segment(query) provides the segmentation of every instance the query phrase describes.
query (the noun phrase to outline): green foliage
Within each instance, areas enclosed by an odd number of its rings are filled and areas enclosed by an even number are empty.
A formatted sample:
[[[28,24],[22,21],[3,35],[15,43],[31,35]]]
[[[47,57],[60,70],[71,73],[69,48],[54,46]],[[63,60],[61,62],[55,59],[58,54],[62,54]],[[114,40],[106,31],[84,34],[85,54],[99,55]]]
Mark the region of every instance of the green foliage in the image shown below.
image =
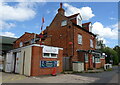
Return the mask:
[[[119,61],[120,63],[120,47],[118,46],[116,46],[112,49],[116,51],[118,56]]]
[[[106,63],[110,63],[110,60],[113,60],[113,65],[117,65],[119,61],[118,58],[118,53],[114,50],[112,48],[106,47],[104,48],[102,48],[101,51],[107,54],[106,61]]]

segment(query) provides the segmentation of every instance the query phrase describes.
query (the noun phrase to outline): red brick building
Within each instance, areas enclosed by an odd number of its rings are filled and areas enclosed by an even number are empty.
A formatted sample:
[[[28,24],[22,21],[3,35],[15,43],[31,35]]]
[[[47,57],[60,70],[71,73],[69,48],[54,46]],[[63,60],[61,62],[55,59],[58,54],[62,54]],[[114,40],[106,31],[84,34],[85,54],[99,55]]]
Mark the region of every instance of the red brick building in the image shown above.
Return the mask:
[[[80,13],[69,16],[65,16],[65,11],[62,7],[62,4],[60,4],[60,9],[59,7],[58,12],[49,26],[48,25],[44,31],[43,38],[42,36],[42,41],[39,41],[39,35],[32,33],[25,33],[22,37],[15,41],[14,46],[14,48],[18,48],[20,45],[20,43],[22,44],[21,46],[25,46],[29,44],[33,44],[29,42],[35,41],[33,42],[39,44],[41,43],[45,45],[54,46],[63,48],[63,56],[65,57],[69,57],[69,61],[68,61],[65,63],[69,62],[69,69],[73,68],[72,67],[72,61],[79,61],[84,62],[84,67],[86,70],[90,68],[90,69],[94,68],[98,68],[102,67],[105,62],[103,57],[102,61],[100,57],[101,55],[101,53],[97,51],[96,50],[96,35],[92,33],[92,23],[90,22],[82,24],[82,18],[80,14]],[[68,65],[66,64],[65,64],[63,65]]]

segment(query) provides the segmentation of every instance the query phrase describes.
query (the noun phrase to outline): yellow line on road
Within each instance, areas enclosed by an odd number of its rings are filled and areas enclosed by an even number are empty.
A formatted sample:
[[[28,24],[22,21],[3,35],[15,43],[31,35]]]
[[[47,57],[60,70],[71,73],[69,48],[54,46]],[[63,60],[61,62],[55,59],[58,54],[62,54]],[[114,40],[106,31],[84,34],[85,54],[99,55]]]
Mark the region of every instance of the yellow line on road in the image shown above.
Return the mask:
[[[8,81],[14,76],[7,76],[7,79],[5,76],[2,80],[2,82]]]
[[[14,81],[24,79],[27,77],[20,75],[16,75],[14,76],[8,77],[2,81],[5,82],[10,81]]]

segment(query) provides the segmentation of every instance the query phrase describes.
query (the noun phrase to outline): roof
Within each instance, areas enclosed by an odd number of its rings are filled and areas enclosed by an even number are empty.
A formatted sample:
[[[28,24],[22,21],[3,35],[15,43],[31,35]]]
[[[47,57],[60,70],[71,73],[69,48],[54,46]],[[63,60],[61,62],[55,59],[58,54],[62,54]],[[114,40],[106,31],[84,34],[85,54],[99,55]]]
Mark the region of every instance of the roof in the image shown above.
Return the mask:
[[[96,37],[96,35],[91,32],[90,32],[82,27],[74,23],[71,23],[75,26],[76,26],[81,29],[92,35]]]
[[[86,22],[88,23],[83,23],[82,26],[87,26],[92,22]]]
[[[13,45],[12,47],[14,41],[18,38],[9,37],[1,36],[0,36],[0,42],[1,40],[0,45],[0,50],[1,50],[7,51],[13,49]]]
[[[23,35],[15,40],[14,43],[26,34],[31,34],[31,35],[36,33],[33,33],[25,32]],[[38,36],[38,34],[35,35]]]
[[[69,16],[67,16],[67,18],[71,18],[75,17],[79,15],[79,13]]]
[[[10,37],[0,36],[0,41],[3,41],[1,42],[0,43],[3,44],[13,44],[13,43],[17,38]]]

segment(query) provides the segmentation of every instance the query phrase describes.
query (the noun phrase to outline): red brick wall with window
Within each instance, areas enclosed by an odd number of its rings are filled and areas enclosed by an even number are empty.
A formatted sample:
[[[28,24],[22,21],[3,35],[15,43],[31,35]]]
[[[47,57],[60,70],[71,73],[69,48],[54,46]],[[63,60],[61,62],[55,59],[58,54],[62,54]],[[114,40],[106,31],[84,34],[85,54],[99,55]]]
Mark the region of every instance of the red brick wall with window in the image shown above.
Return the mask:
[[[42,53],[42,47],[38,47],[34,46],[32,48],[32,59],[31,72],[31,76],[36,76],[43,75],[52,74],[53,70],[53,68],[41,68],[40,66],[40,62],[41,60],[50,61],[55,61],[59,60],[60,64],[59,68],[58,66],[57,69],[57,73],[61,73],[63,71],[62,68],[62,60],[63,54],[63,50],[59,50],[58,58],[43,58]]]

